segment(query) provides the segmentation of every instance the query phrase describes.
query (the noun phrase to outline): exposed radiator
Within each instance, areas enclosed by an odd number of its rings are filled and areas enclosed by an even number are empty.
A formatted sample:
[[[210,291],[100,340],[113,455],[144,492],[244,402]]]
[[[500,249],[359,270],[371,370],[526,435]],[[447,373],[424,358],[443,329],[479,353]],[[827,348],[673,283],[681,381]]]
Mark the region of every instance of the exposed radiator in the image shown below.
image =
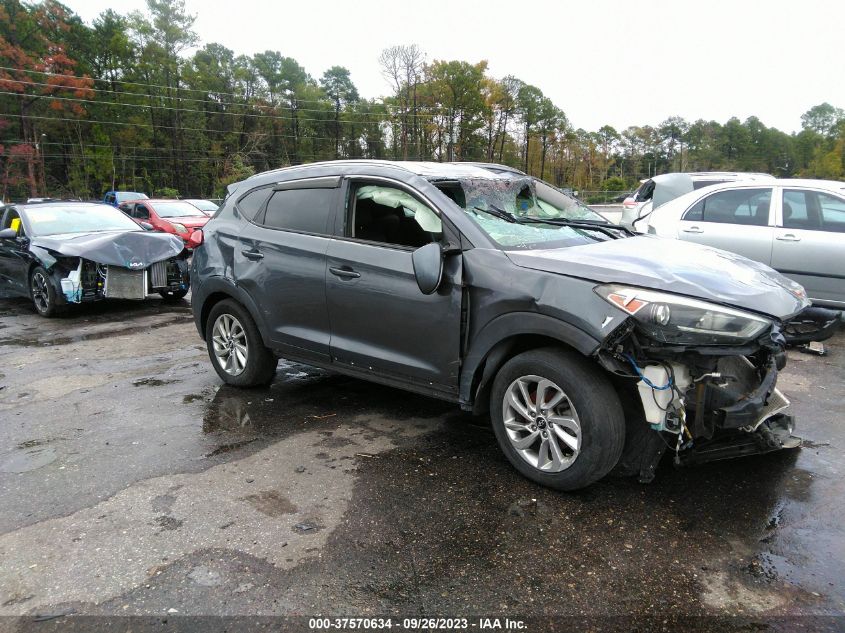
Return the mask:
[[[145,270],[135,271],[120,267],[114,266],[108,266],[105,285],[105,296],[109,298],[128,299],[144,299],[147,294],[147,274]]]
[[[166,260],[152,264],[149,269],[152,288],[163,288],[168,286],[167,279],[167,269],[168,263]]]

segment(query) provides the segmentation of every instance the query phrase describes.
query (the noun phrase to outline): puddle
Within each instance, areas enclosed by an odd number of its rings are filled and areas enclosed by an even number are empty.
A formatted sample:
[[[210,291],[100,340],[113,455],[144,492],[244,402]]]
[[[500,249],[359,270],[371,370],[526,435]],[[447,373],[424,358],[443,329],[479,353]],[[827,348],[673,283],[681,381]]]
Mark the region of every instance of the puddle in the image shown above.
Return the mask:
[[[26,449],[6,457],[0,464],[0,472],[9,473],[22,473],[32,471],[47,465],[56,460],[58,456],[56,449],[48,446],[37,446],[35,447]]]
[[[204,456],[207,458],[230,452],[256,441],[256,438],[225,444],[218,447]]]
[[[256,509],[266,515],[272,517],[278,517],[289,514],[293,514],[297,512],[297,508],[288,498],[284,497],[274,490],[262,491],[256,494],[245,496],[242,499],[248,502]]]
[[[12,338],[0,339],[0,346],[29,347],[52,347],[87,341],[97,340],[138,333],[137,327],[128,327],[117,329],[111,329],[94,332],[84,332],[70,336],[55,336],[49,337],[49,332],[45,333],[45,338],[35,336],[29,337],[16,336]],[[173,325],[192,322],[192,315],[173,315],[171,319],[157,323],[145,324],[145,330],[153,330]]]
[[[181,380],[177,379],[169,379],[147,378],[142,378],[144,379],[139,379],[132,382],[133,386],[149,386],[154,387],[181,382]]]

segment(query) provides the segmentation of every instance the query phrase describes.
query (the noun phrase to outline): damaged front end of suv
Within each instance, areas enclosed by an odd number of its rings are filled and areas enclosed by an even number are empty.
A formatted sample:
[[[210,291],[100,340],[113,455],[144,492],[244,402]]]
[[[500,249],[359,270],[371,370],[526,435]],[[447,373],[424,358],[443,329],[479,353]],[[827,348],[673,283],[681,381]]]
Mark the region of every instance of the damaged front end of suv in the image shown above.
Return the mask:
[[[762,453],[799,446],[800,439],[791,435],[794,427],[792,416],[785,412],[790,403],[776,387],[778,373],[786,365],[785,340],[780,319],[674,294],[616,284],[605,284],[595,288],[597,294],[629,316],[603,343],[597,354],[598,362],[614,375],[636,381],[636,396],[641,401],[645,424],[629,424],[626,448],[616,472],[638,476],[642,482],[650,481],[665,450],[674,451],[676,464],[692,464]],[[799,306],[806,303],[801,286],[790,287]]]

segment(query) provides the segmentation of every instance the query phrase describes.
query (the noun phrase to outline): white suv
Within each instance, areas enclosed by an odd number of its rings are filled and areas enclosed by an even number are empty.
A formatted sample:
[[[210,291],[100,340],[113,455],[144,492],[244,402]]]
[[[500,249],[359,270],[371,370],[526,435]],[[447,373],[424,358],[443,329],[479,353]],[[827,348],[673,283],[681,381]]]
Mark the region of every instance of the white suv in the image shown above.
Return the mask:
[[[655,176],[641,181],[640,187],[629,197],[623,201],[623,212],[620,222],[622,226],[638,232],[644,232],[646,224],[637,225],[650,215],[652,210],[682,195],[695,190],[712,185],[742,180],[770,180],[775,178],[769,174],[757,173],[727,172],[693,172],[691,173],[674,173]]]

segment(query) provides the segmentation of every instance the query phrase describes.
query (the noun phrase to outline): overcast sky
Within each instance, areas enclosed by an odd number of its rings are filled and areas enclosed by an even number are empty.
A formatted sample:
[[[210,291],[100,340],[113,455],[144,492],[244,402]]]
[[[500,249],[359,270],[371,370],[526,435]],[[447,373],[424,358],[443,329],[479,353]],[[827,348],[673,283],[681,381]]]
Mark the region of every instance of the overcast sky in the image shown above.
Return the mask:
[[[559,1],[531,0],[512,1],[423,0],[416,2],[373,0],[308,0],[265,2],[254,0],[185,0],[189,11],[197,15],[195,28],[203,43],[218,42],[242,55],[272,49],[294,58],[316,79],[331,65],[346,66],[363,97],[378,97],[391,92],[376,63],[381,50],[390,45],[416,43],[431,59],[489,60],[489,73],[498,78],[511,74],[538,87],[565,111],[573,125],[593,131],[607,123],[621,130],[630,125],[656,124],[672,115],[721,121],[757,115],[765,124],[789,132],[800,129],[800,115],[810,107],[826,101],[845,108],[845,0],[698,1],[598,0]],[[65,0],[88,23],[109,6],[122,13],[146,7],[144,0]]]

